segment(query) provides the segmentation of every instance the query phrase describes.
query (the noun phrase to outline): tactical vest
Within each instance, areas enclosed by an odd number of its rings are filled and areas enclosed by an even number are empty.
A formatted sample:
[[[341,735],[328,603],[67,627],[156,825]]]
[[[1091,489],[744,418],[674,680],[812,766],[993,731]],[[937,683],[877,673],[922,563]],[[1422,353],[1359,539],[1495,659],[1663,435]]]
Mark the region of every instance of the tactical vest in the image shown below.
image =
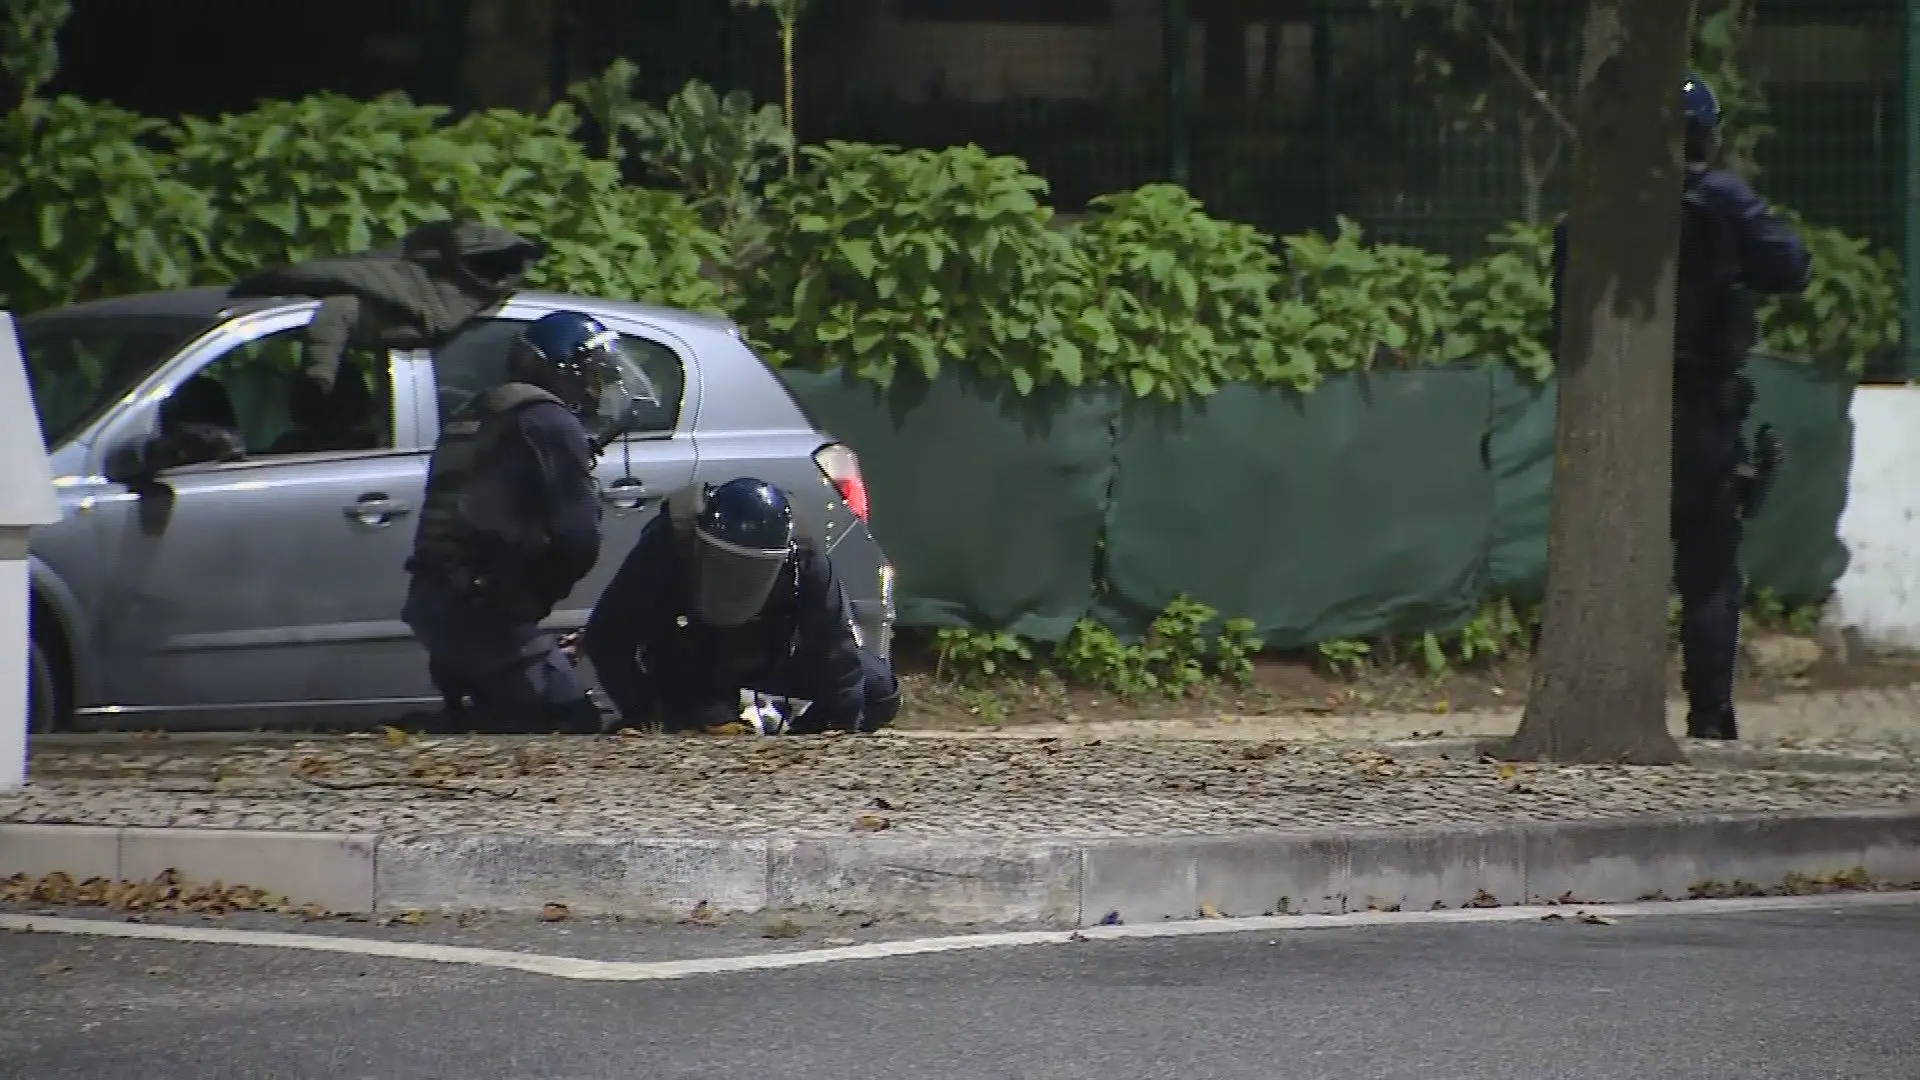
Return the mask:
[[[468,496],[502,436],[512,429],[513,416],[522,408],[541,401],[560,403],[554,395],[530,384],[508,383],[475,395],[446,420],[431,459],[422,512],[409,565],[415,569],[469,578],[492,572],[503,550],[516,546],[514,539],[473,520],[467,510]]]
[[[1729,268],[1738,268],[1738,252],[1729,248],[1738,242],[1732,227],[1710,208],[1697,188],[1704,172],[1690,168],[1685,181],[1677,272],[1678,293],[1675,317],[1675,388],[1684,394],[1690,386],[1715,384],[1737,373],[1744,360],[1748,345],[1742,317],[1747,297],[1737,278],[1729,275]]]

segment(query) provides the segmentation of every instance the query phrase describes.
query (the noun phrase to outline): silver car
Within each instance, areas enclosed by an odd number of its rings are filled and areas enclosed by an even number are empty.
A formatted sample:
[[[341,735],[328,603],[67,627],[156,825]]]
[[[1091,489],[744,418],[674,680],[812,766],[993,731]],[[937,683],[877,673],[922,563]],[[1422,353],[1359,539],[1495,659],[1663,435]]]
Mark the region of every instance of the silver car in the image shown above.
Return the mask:
[[[507,343],[528,322],[556,309],[589,312],[620,333],[633,384],[650,384],[658,401],[598,459],[606,546],[594,571],[557,610],[549,625],[577,628],[664,496],[689,484],[756,475],[792,493],[801,527],[829,552],[853,602],[857,634],[884,652],[893,622],[892,569],[865,523],[867,497],[855,454],[822,433],[728,321],[661,308],[543,293],[520,293],[432,352],[349,350],[340,377],[361,394],[358,415],[314,417],[291,390],[304,362],[304,331],[318,303],[307,299],[234,300],[221,289],[194,289],[94,301],[24,318],[18,326],[63,508],[62,521],[31,532],[31,722],[37,732],[72,727],[242,728],[376,724],[437,703],[421,650],[399,619],[411,542],[441,415],[502,378]],[[140,450],[168,423],[224,424],[241,432],[248,450],[243,460],[189,464],[145,475]]]

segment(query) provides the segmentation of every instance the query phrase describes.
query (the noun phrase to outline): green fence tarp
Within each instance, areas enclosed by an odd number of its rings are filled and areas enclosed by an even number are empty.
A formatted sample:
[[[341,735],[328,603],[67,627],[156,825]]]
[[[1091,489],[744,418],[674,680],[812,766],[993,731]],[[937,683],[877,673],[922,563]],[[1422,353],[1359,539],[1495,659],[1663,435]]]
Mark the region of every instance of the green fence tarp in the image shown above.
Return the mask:
[[[1748,366],[1757,393],[1748,435],[1763,422],[1773,424],[1785,446],[1785,460],[1766,505],[1749,525],[1741,556],[1751,588],[1767,588],[1788,605],[1822,602],[1848,565],[1849,555],[1838,535],[1839,520],[1846,503],[1853,452],[1853,425],[1849,411],[1855,382],[1849,377],[1805,364],[1757,355]]]
[[[1112,433],[1119,399],[1108,389],[1036,395],[1028,400],[999,395],[968,376],[942,375],[934,384],[900,384],[888,392],[832,375],[782,371],[781,376],[817,423],[856,450],[870,491],[874,532],[898,569],[897,604],[902,626],[1003,628],[1038,641],[1059,641],[1091,607],[1095,559],[1114,467]]]
[[[1838,521],[1846,499],[1852,456],[1851,379],[1806,364],[1756,353],[1747,367],[1757,393],[1747,435],[1765,421],[1773,424],[1787,446],[1787,458],[1763,513],[1750,524],[1742,553],[1751,588],[1768,588],[1787,604],[1820,602],[1847,566],[1848,555],[1838,536]],[[1503,368],[1495,368],[1494,428],[1488,445],[1496,486],[1496,514],[1490,572],[1491,587],[1496,593],[1530,599],[1539,596],[1545,580],[1556,400],[1555,385],[1530,386]]]
[[[1489,460],[1495,486],[1493,536],[1489,560],[1489,587],[1494,594],[1522,600],[1536,600],[1544,586],[1557,396],[1553,382],[1543,385],[1526,382],[1505,364],[1492,366],[1494,389],[1493,426],[1489,436]]]
[[[1448,369],[1335,378],[1308,395],[1229,385],[1196,406],[1138,410],[1127,417],[1119,442],[1117,478],[1108,539],[1109,593],[1102,609],[1135,631],[1181,592],[1230,616],[1251,618],[1272,646],[1286,648],[1395,630],[1411,632],[1449,628],[1469,618],[1482,591],[1493,518],[1494,485],[1482,453],[1493,401],[1491,375],[1483,370]]]

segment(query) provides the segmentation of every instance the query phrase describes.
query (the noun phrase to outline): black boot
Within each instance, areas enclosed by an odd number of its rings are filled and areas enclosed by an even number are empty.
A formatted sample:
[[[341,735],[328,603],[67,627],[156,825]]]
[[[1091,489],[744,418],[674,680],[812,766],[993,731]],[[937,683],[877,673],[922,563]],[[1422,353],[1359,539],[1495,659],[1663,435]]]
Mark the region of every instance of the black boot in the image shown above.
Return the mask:
[[[554,733],[561,735],[599,735],[607,733],[607,719],[591,701],[584,700],[565,706],[549,707],[549,719]]]
[[[1737,721],[1734,709],[1730,704],[1705,709],[1697,707],[1690,709],[1686,724],[1688,738],[1728,741],[1738,740]]]

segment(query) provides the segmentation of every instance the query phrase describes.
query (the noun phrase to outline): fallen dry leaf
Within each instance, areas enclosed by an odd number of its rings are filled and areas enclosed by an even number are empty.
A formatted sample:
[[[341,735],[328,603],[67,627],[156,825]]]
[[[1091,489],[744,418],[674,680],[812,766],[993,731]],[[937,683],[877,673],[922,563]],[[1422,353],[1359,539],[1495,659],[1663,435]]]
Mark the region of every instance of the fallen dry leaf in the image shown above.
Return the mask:
[[[1502,781],[1507,781],[1512,779],[1517,771],[1514,765],[1502,763],[1498,765],[1495,770],[1497,778]]]
[[[870,832],[876,832],[890,828],[891,823],[889,819],[875,814],[863,814],[857,816],[854,826],[855,831]]]
[[[382,736],[388,745],[396,747],[403,746],[409,741],[410,737],[408,733],[402,729],[391,726],[382,726]]]
[[[538,916],[540,921],[549,923],[564,921],[571,917],[570,908],[564,904],[555,902],[545,904],[541,909]]]
[[[1207,902],[1203,902],[1199,905],[1198,912],[1199,917],[1205,919],[1209,919],[1222,918],[1222,913],[1212,904]]]
[[[805,929],[792,919],[783,917],[768,924],[763,931],[762,937],[770,939],[788,939],[801,937]]]

